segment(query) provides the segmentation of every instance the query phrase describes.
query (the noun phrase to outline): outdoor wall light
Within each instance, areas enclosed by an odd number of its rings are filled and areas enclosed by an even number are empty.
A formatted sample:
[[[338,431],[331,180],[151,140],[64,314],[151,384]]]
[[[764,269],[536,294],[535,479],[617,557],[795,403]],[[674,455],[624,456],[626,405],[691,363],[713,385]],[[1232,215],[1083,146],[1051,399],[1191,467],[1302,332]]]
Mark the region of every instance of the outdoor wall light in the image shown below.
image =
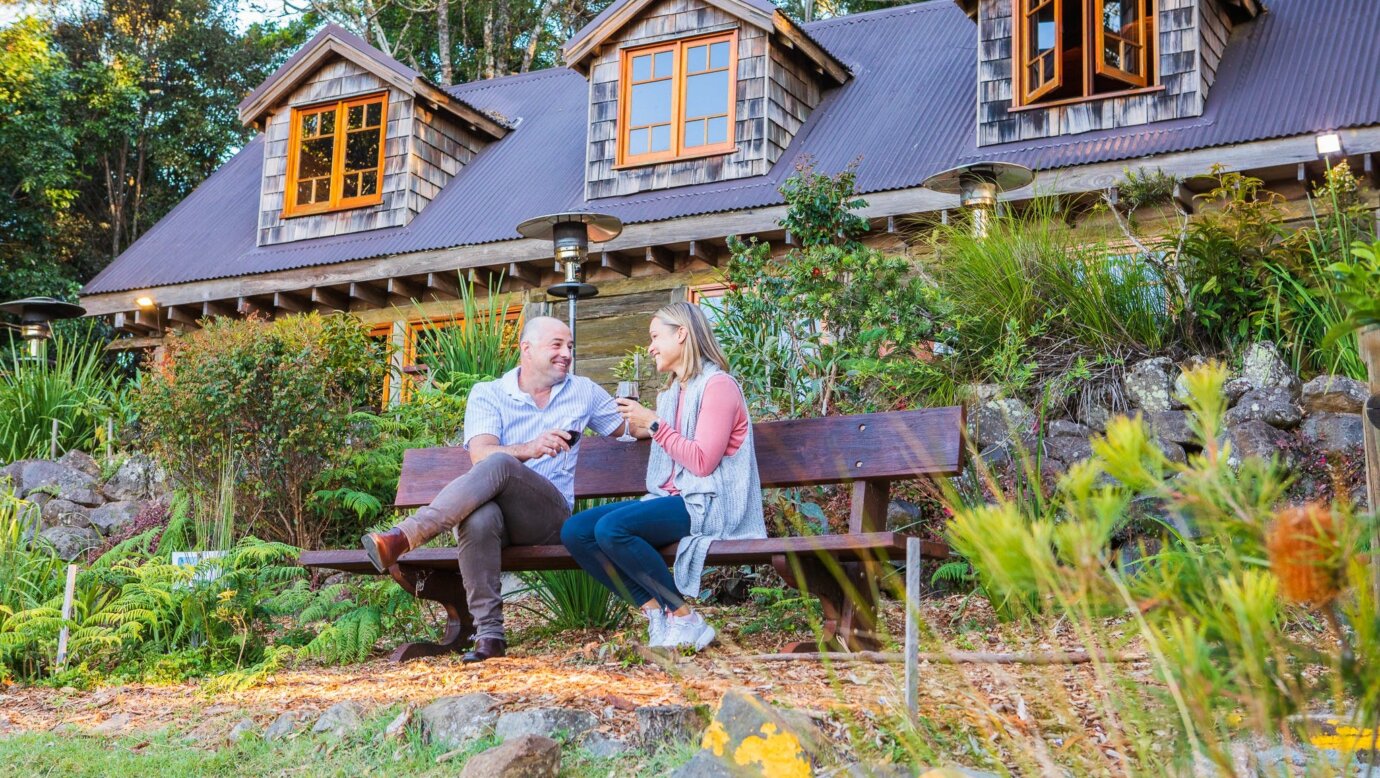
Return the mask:
[[[984,162],[961,166],[930,176],[922,183],[922,187],[941,193],[958,195],[962,206],[971,210],[973,215],[974,232],[979,238],[986,235],[990,213],[996,206],[1000,193],[1028,186],[1034,179],[1034,172],[1025,166],[999,162]]]
[[[62,319],[76,318],[85,315],[85,309],[78,305],[60,301],[50,297],[34,297],[11,301],[0,304],[0,311],[14,315],[20,319],[19,330],[22,338],[26,343],[29,356],[36,359],[41,358],[44,344],[51,338],[51,321]]]
[[[621,234],[623,226],[620,220],[613,215],[583,212],[566,212],[538,217],[524,221],[516,228],[520,234],[528,238],[552,241],[555,269],[563,274],[563,280],[548,288],[549,295],[567,300],[568,322],[574,343],[577,303],[579,299],[596,296],[599,290],[583,280],[583,263],[587,257],[589,244],[607,242]],[[572,372],[574,368],[574,346],[572,345]]]
[[[155,306],[155,300],[151,297],[147,295],[136,297],[135,303],[140,309],[149,310]]]
[[[1343,151],[1341,138],[1339,134],[1335,133],[1328,133],[1317,136],[1316,141],[1316,147],[1319,158],[1325,158],[1333,156],[1340,155]]]

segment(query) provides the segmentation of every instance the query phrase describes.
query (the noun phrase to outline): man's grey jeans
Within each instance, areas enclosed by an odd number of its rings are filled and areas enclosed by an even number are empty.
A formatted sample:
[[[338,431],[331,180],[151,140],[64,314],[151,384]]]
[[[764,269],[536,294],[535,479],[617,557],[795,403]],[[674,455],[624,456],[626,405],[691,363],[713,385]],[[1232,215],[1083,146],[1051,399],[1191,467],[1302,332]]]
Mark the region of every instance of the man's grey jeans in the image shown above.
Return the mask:
[[[458,541],[459,566],[476,630],[475,637],[504,638],[500,575],[501,549],[508,545],[532,545],[559,544],[562,524],[572,515],[565,498],[549,480],[529,469],[510,454],[496,453],[479,462],[468,473],[453,480],[433,500],[399,525],[414,549],[442,533],[455,527]]]

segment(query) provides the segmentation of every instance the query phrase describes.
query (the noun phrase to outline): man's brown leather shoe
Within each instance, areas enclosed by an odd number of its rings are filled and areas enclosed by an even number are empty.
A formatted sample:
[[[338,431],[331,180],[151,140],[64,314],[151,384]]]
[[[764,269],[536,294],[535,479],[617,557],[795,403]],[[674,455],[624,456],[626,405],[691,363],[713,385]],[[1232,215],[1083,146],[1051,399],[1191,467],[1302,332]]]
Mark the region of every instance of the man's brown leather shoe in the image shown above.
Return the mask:
[[[499,638],[479,638],[472,650],[462,656],[462,663],[477,663],[487,659],[506,656],[506,640]]]
[[[410,544],[406,536],[400,528],[394,528],[385,532],[379,533],[368,533],[362,537],[362,545],[372,563],[380,573],[383,573],[397,561],[398,557],[410,550]]]

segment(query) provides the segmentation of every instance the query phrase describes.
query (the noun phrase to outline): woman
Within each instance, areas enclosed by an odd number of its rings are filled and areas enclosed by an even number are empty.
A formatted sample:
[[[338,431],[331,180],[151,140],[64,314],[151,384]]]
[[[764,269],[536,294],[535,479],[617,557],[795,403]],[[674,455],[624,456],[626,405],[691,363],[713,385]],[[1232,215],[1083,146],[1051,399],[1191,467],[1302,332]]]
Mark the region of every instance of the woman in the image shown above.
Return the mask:
[[[575,514],[562,526],[562,541],[582,567],[605,586],[641,608],[649,624],[649,645],[672,648],[688,646],[701,651],[717,633],[683,598],[698,596],[706,554],[715,539],[761,538],[766,536],[750,418],[740,387],[728,373],[727,362],[699,306],[681,302],[657,310],[649,326],[649,352],[659,372],[670,374],[653,411],[630,399],[618,399],[619,411],[632,425],[635,436],[653,439],[646,480],[649,493],[639,501],[608,504]],[[673,576],[657,549],[678,542]]]

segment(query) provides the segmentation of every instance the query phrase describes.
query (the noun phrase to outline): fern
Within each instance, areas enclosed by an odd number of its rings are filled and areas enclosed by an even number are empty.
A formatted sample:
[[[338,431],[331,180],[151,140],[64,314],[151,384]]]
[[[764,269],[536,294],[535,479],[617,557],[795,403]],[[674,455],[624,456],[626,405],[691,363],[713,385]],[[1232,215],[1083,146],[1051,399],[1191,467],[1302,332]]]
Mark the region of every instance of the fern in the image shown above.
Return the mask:
[[[937,585],[942,582],[956,585],[969,583],[975,580],[975,574],[971,567],[966,560],[955,560],[943,564],[931,575],[931,585]]]

